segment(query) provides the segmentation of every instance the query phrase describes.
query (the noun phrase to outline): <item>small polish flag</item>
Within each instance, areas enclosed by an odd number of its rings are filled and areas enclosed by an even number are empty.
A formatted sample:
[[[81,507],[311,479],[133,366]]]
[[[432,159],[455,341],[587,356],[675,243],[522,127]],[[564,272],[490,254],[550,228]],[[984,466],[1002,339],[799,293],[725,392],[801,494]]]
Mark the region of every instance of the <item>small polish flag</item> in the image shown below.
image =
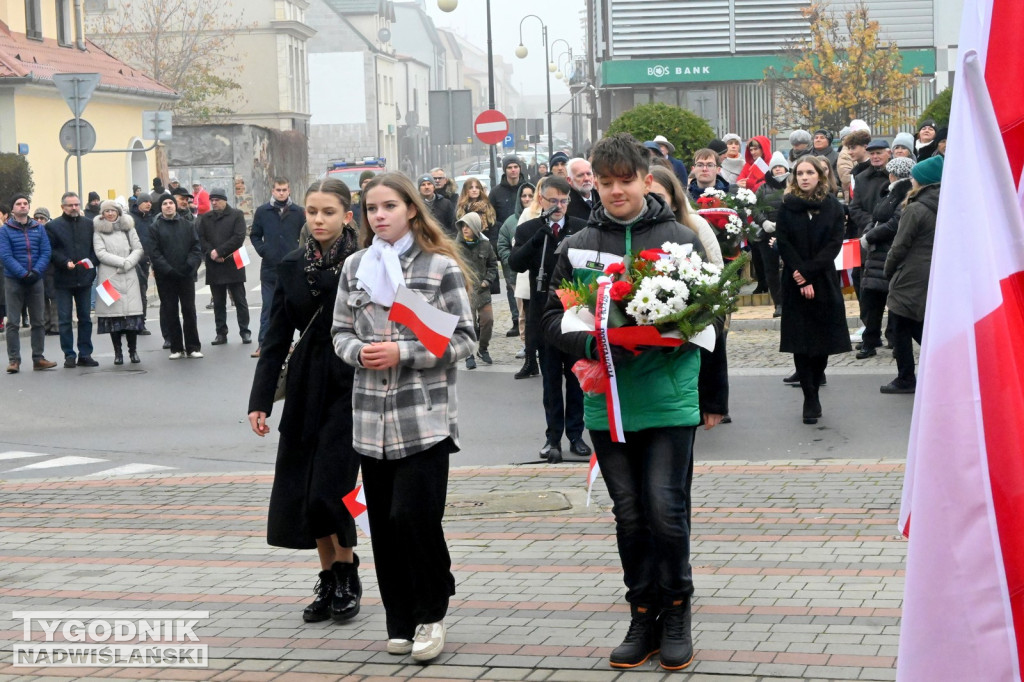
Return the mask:
[[[76,265],[80,265],[86,269],[94,269],[95,266],[89,258],[85,258],[77,262]]]
[[[844,241],[841,249],[835,260],[835,267],[839,271],[842,288],[853,287],[853,270],[862,265],[861,256],[861,248],[859,239],[849,239]]]
[[[755,160],[753,165],[758,169],[766,176],[769,174],[769,167],[767,163],[763,158],[760,157]]]
[[[251,260],[245,247],[244,246],[233,253],[233,259],[237,269],[241,270],[251,264]]]
[[[400,284],[388,320],[407,326],[430,353],[439,358],[444,355],[459,320],[457,315],[444,312],[431,305],[420,295]]]
[[[107,306],[111,306],[115,302],[121,298],[121,296],[109,279],[102,282],[96,289],[98,295]]]
[[[359,485],[352,491],[343,497],[343,502],[359,528],[366,536],[370,536],[370,530],[363,486]]]
[[[600,468],[597,459],[596,453],[592,453],[590,460],[588,474],[588,485],[586,506],[589,508],[591,499],[591,493],[593,485],[600,473]]]

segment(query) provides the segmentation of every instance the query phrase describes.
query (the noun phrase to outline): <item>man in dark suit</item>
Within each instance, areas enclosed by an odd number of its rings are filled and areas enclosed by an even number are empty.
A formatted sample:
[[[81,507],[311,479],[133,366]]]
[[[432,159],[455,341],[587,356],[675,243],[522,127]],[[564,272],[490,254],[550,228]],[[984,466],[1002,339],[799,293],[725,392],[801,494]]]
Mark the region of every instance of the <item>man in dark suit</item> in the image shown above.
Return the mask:
[[[541,326],[541,317],[548,298],[549,279],[556,263],[555,251],[563,239],[585,228],[587,222],[565,215],[569,206],[571,188],[566,180],[558,176],[549,176],[540,195],[541,217],[524,222],[516,228],[514,247],[509,257],[509,266],[517,272],[529,272],[531,298],[528,304],[526,329],[527,361],[514,378],[519,379],[537,375],[538,368],[532,359],[534,349],[538,350],[543,381],[543,401],[546,419],[546,442],[539,454],[551,463],[562,462],[561,439],[563,432],[569,437],[571,454],[588,458],[592,450],[583,440],[583,395],[578,380],[571,370],[576,359],[544,342]],[[565,381],[565,391],[563,399],[563,377]]]
[[[594,176],[590,162],[585,159],[577,157],[572,159],[566,164],[568,174],[566,178],[571,188],[569,195],[570,200],[566,216],[577,218],[587,222],[594,207],[600,206],[600,198],[594,187]]]

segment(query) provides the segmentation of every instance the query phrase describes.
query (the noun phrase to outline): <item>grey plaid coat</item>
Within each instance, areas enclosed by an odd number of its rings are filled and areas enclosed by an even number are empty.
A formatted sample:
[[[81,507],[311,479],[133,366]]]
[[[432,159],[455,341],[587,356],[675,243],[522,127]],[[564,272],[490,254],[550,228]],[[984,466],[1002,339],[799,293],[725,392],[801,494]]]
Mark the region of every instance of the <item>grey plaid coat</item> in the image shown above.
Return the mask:
[[[421,452],[449,437],[458,445],[456,380],[457,363],[475,353],[476,341],[470,303],[463,276],[455,262],[443,256],[424,252],[415,244],[400,257],[407,287],[422,295],[434,307],[459,316],[459,322],[442,358],[437,358],[420,343],[408,328],[388,321],[389,309],[372,303],[368,293],[358,287],[355,275],[366,250],[358,252],[344,261],[334,311],[332,334],[336,353],[346,363],[356,368],[353,389],[353,435],[355,451],[376,459],[399,459]],[[371,370],[362,367],[358,360],[361,349],[370,342],[393,341],[399,343],[400,365],[386,370]]]

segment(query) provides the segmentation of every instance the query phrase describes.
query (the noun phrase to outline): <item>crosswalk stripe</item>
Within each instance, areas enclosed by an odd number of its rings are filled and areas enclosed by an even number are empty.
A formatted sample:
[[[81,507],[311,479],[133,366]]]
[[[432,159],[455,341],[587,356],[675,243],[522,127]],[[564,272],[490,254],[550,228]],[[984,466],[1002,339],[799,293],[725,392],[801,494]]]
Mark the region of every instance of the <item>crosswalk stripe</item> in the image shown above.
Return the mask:
[[[86,476],[83,478],[100,478],[145,473],[150,473],[158,471],[175,469],[175,467],[164,466],[160,465],[139,463],[132,463],[112,468],[93,473]]]
[[[9,472],[14,472],[30,470],[46,469],[109,461],[104,459],[78,456],[67,456],[54,459],[38,462],[9,470]]]
[[[45,453],[18,451],[10,451],[6,452],[0,453],[0,461],[37,457],[41,457],[50,456]]]

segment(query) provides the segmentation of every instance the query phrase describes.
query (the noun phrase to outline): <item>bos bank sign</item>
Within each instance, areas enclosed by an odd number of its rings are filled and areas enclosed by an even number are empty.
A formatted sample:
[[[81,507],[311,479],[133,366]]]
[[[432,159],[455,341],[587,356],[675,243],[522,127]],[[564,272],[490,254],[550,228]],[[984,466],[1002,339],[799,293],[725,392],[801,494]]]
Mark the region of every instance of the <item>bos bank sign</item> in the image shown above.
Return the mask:
[[[737,56],[649,60],[645,59],[611,60],[601,62],[602,87],[648,84],[744,81],[758,81],[763,79],[765,69],[772,66],[779,72],[788,64],[780,57],[773,55],[756,55],[752,56]],[[903,58],[902,69],[908,72],[919,66],[924,74],[933,74],[935,70],[935,55],[932,49],[900,50]]]

